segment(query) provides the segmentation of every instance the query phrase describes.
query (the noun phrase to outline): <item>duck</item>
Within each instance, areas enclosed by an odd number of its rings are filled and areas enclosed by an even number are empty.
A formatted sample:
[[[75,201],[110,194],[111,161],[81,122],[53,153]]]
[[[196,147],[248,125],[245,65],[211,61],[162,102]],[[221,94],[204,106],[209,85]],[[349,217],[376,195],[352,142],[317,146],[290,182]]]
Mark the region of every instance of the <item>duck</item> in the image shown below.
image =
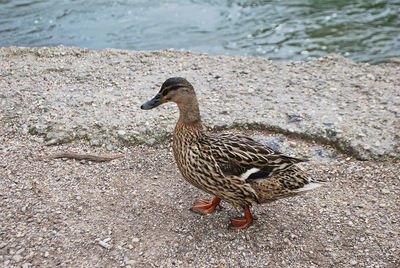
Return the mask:
[[[186,181],[203,191],[214,196],[213,201],[195,200],[197,204],[190,209],[205,214],[213,212],[217,207],[221,208],[221,200],[244,209],[244,219],[232,219],[231,229],[236,230],[247,228],[256,218],[250,213],[250,207],[254,205],[272,202],[283,198],[295,196],[321,186],[323,181],[313,179],[308,177],[297,164],[308,160],[306,159],[292,157],[270,148],[256,141],[250,137],[241,134],[206,132],[202,125],[198,101],[193,85],[183,77],[173,77],[166,80],[162,85],[158,93],[150,100],[141,105],[141,109],[149,110],[169,102],[175,103],[179,110],[179,117],[174,129],[172,145],[174,157],[181,174]]]

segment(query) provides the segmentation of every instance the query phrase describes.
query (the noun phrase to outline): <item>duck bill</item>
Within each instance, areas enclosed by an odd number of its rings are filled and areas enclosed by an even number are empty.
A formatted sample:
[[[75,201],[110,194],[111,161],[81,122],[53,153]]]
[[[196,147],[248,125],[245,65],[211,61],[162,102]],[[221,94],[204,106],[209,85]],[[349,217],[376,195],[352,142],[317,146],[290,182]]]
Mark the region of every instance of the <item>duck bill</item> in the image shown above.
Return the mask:
[[[148,110],[156,107],[162,104],[163,103],[161,94],[159,92],[154,98],[148,101],[142,105],[141,104],[141,109],[146,110]]]

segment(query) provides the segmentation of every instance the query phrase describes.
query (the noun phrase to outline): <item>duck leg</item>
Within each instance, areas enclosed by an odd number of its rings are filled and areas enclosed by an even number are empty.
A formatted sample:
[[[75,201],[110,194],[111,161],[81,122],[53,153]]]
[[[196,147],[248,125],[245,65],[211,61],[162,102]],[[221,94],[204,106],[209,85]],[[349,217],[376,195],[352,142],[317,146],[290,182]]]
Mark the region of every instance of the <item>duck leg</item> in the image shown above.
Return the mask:
[[[248,205],[246,205],[244,209],[245,211],[245,218],[244,220],[234,219],[231,220],[233,224],[238,225],[236,226],[231,226],[230,228],[234,230],[243,229],[248,227],[252,222],[252,221],[257,219],[256,217],[252,216]]]
[[[202,200],[196,200],[195,202],[203,203],[205,205],[200,205],[194,206],[193,205],[192,210],[204,210],[200,213],[205,214],[210,213],[210,212],[214,211],[217,206],[218,206],[221,208],[222,208],[221,203],[220,205],[221,199],[218,197],[214,197],[214,199],[210,202],[209,202]]]

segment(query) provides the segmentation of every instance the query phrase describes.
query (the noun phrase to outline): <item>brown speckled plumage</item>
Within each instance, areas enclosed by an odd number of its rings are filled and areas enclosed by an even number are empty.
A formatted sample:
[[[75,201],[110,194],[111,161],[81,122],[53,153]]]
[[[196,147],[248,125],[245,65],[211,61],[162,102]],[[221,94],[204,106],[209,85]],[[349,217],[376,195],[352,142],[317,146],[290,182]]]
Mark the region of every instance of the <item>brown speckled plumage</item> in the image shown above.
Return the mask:
[[[182,78],[170,78],[164,82],[159,93],[151,100],[142,105],[142,109],[150,109],[166,102],[175,102],[179,107],[180,115],[174,131],[173,140],[173,149],[175,158],[180,171],[183,176],[189,183],[206,192],[216,196],[212,203],[201,202],[207,205],[193,207],[193,209],[207,209],[205,213],[212,212],[221,199],[234,205],[245,208],[246,220],[232,220],[240,226],[233,229],[239,229],[247,227],[254,218],[249,211],[249,205],[253,204],[270,202],[282,198],[296,195],[306,190],[315,188],[319,186],[319,182],[309,179],[296,164],[305,160],[284,155],[265,146],[244,135],[229,134],[207,133],[203,131],[196,95],[192,85],[186,80]]]

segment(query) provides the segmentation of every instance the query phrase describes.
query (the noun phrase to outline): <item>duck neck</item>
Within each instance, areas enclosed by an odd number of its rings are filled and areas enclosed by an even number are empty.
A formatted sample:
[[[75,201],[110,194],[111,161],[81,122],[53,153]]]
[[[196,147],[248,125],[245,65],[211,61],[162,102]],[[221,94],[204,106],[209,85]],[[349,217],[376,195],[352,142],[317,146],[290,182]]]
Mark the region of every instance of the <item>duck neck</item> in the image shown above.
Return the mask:
[[[178,123],[181,124],[199,129],[203,129],[202,128],[200,113],[198,104],[197,99],[193,98],[190,102],[187,102],[183,104],[182,103],[178,104],[178,105],[180,112]]]

